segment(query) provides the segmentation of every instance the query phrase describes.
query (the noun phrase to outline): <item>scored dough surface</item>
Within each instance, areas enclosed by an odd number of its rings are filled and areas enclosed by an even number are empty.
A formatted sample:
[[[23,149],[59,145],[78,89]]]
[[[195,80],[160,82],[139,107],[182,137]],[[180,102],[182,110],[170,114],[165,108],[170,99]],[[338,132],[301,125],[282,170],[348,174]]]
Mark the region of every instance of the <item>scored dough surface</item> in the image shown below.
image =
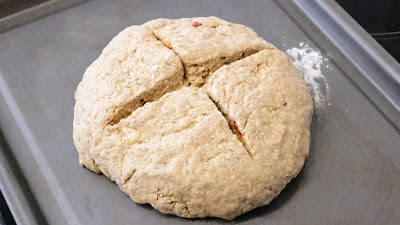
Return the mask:
[[[117,183],[119,187],[137,203],[148,203],[161,212],[186,217],[216,217],[232,219],[252,209],[268,204],[300,171],[308,154],[310,141],[310,125],[313,108],[311,97],[304,81],[286,54],[262,39],[250,28],[213,17],[175,19],[159,19],[150,21],[140,26],[129,27],[116,36],[103,51],[98,59],[87,69],[75,94],[76,103],[74,111],[73,135],[80,163],[95,172],[101,172]]]
[[[156,37],[175,52],[180,58],[185,69],[185,83],[190,86],[202,86],[208,78],[208,76],[222,66],[238,60],[264,49],[277,49],[273,45],[260,38],[252,29],[243,25],[231,23],[215,17],[207,17],[205,18],[186,18],[174,20],[166,19],[158,19],[150,21],[144,24],[152,29]]]

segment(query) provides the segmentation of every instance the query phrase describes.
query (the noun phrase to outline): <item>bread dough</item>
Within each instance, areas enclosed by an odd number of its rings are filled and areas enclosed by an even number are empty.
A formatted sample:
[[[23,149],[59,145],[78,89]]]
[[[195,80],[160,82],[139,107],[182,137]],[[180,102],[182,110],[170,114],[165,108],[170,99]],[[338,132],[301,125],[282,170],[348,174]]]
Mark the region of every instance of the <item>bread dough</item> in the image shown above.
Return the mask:
[[[190,18],[174,20],[160,19],[148,22],[141,26],[129,27],[116,36],[103,51],[99,58],[87,69],[75,95],[76,100],[73,129],[74,142],[79,154],[80,163],[95,172],[101,172],[117,183],[119,187],[137,203],[148,203],[161,212],[186,217],[216,217],[232,219],[252,209],[268,204],[300,171],[308,154],[310,139],[310,125],[313,108],[311,97],[305,83],[287,55],[260,38],[250,28],[213,17],[203,18]]]
[[[313,107],[309,91],[299,73],[286,54],[278,50],[263,50],[246,58],[221,68],[214,73],[204,87],[210,97],[218,106],[221,112],[225,114],[240,138],[246,145],[250,155],[264,164],[275,150],[280,163],[291,159],[296,165],[289,164],[285,165],[287,170],[302,167],[303,161],[308,154],[310,135],[309,129]]]
[[[73,138],[80,157],[80,163],[84,165],[88,168],[96,172],[101,172],[88,152],[101,137],[103,128],[110,124],[116,123],[122,118],[126,116],[146,102],[152,101],[157,99],[167,92],[175,90],[181,86],[183,79],[183,68],[178,56],[155,38],[151,30],[142,26],[133,26],[126,29],[116,36],[101,53],[100,57],[91,64],[84,74],[83,79],[80,83],[75,94],[76,104],[74,110]]]
[[[215,17],[207,17],[205,18],[186,18],[174,20],[166,19],[158,19],[150,21],[144,24],[152,29],[155,36],[176,53],[180,58],[185,69],[185,82],[190,86],[194,86],[198,87],[203,85],[209,76],[212,73],[222,66],[238,60],[264,49],[276,49],[275,47],[261,38],[250,28],[243,25],[231,23]]]

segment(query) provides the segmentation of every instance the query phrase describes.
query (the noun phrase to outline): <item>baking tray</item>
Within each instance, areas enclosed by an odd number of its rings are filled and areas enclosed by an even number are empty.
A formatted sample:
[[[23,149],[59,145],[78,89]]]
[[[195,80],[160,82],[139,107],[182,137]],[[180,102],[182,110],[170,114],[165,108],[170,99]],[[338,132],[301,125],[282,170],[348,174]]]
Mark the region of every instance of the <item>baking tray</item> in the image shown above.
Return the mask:
[[[0,1],[0,13],[0,28],[0,32],[11,28],[15,26],[21,25],[27,22],[67,7],[79,3],[85,0],[67,0],[69,1],[61,0],[41,0],[31,1],[27,0],[23,1],[5,0],[7,1]],[[5,17],[1,17],[1,14],[5,15]]]
[[[399,64],[386,52],[352,19],[333,1],[210,1],[116,1],[111,3],[105,0],[87,2],[0,34],[0,123],[1,127],[0,144],[0,186],[18,224],[214,224],[397,224],[400,220],[400,113]],[[147,205],[136,205],[112,182],[102,175],[95,174],[78,165],[78,155],[73,145],[72,130],[74,92],[85,70],[114,35],[131,24],[141,24],[151,19],[162,17],[174,18],[212,15],[252,27],[258,34],[284,51],[298,46],[301,41],[314,49],[319,49],[327,60],[321,68],[329,86],[329,104],[325,109],[315,113],[311,127],[312,141],[309,157],[302,171],[270,205],[253,210],[230,222],[219,219],[185,219],[161,214]]]

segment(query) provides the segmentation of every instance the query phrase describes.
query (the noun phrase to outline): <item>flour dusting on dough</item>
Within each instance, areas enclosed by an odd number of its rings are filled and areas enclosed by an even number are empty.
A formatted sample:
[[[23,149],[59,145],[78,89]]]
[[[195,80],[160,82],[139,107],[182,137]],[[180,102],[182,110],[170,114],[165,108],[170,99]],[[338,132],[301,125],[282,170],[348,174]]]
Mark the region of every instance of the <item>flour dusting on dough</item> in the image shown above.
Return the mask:
[[[300,48],[294,47],[285,52],[291,57],[294,64],[298,70],[299,70],[311,91],[316,108],[317,112],[325,108],[326,105],[329,105],[328,101],[329,99],[329,86],[327,82],[326,77],[322,74],[321,69],[321,65],[328,59],[323,57],[320,51],[312,49],[308,44],[304,44],[304,42],[299,43]]]

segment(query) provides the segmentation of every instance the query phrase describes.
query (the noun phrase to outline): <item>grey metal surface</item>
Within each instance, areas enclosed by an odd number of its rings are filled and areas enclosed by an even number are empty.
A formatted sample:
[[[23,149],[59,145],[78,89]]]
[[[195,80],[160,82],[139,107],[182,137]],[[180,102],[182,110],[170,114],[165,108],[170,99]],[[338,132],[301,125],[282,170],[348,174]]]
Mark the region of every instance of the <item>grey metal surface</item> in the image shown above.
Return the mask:
[[[306,5],[305,1],[294,1],[277,4],[273,1],[146,1],[118,1],[111,3],[104,0],[88,2],[0,34],[0,129],[3,134],[0,155],[0,186],[19,224],[94,224],[340,224],[397,224],[400,219],[400,133],[392,116],[399,115],[394,108],[381,109],[381,98],[373,98],[383,94],[378,82],[366,86],[372,68],[365,70],[359,66],[364,62],[361,56],[355,60],[349,52],[352,47],[345,38],[341,39],[328,32],[335,19],[326,17],[333,22],[320,27],[314,15],[313,9],[297,7]],[[102,175],[97,175],[79,166],[78,157],[72,141],[73,98],[74,92],[85,70],[111,38],[124,28],[133,24],[141,24],[151,19],[162,17],[176,18],[212,15],[250,26],[261,36],[283,50],[299,46],[300,41],[331,56],[322,69],[330,88],[330,105],[325,110],[313,115],[311,153],[303,170],[270,205],[249,212],[231,222],[215,219],[186,219],[160,214],[149,206],[135,204],[112,182]],[[390,66],[390,71],[381,70],[383,78],[399,75],[398,65],[394,64],[391,58],[333,3],[325,8],[338,13],[346,19],[340,22],[357,32],[358,43],[365,43],[357,51],[365,50],[381,60],[368,59],[367,63],[379,66]],[[340,30],[345,37],[347,30]]]
[[[0,9],[0,15],[8,15],[4,17],[0,17],[0,32],[7,29],[20,25],[27,23],[27,22],[41,17],[56,11],[78,3],[85,0],[38,0],[32,1],[28,0],[22,1],[9,0],[1,3],[0,7],[5,7]]]
[[[302,22],[297,23],[310,34],[313,34],[315,29],[321,30],[325,35],[312,35],[311,38],[333,56],[337,64],[356,85],[376,104],[398,128],[400,127],[400,64],[389,54],[369,35],[342,9],[338,5],[335,1],[309,1],[295,0],[295,4],[290,4],[289,1],[280,1],[280,4],[287,10],[290,15],[300,17],[308,17],[314,24],[311,26]],[[348,63],[341,63],[340,60],[344,60]],[[351,72],[353,70],[358,71],[358,73]]]

